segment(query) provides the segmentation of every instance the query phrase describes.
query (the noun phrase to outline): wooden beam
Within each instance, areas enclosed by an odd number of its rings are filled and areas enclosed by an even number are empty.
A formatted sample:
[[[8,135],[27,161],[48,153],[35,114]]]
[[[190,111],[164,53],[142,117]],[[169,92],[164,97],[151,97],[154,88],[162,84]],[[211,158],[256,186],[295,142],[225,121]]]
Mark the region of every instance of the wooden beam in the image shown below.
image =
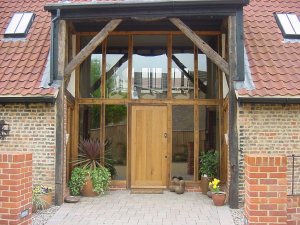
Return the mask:
[[[204,54],[222,70],[225,74],[229,74],[229,64],[216,52],[202,39],[193,31],[179,19],[177,18],[170,18],[169,20],[180,30],[201,50]]]
[[[229,128],[229,155],[230,173],[229,196],[229,204],[231,208],[238,208],[238,200],[239,194],[238,190],[239,186],[239,174],[238,153],[239,155],[238,146],[237,119],[237,100],[235,92],[234,82],[234,78],[236,77],[237,70],[237,66],[236,39],[236,16],[230,16],[228,22],[228,37],[229,59],[229,66],[230,72],[229,76],[230,80],[229,85],[229,94],[228,92],[229,100],[229,107],[228,111],[229,115],[229,120],[228,124]]]
[[[109,34],[112,31],[120,24],[122,20],[121,19],[117,19],[115,20],[111,20],[95,37],[78,53],[66,67],[65,69],[65,73],[67,77],[70,76],[70,75],[74,69],[82,63],[96,48]]]
[[[55,170],[55,204],[60,206],[63,202],[64,186],[64,176],[63,176],[65,164],[64,153],[65,149],[64,140],[65,131],[64,133],[64,96],[65,98],[64,91],[65,89],[63,80],[62,80],[56,102],[56,152],[55,159],[56,157]],[[66,60],[66,22],[62,20],[63,21],[59,21],[59,25],[58,48],[58,73],[59,77],[63,77]]]

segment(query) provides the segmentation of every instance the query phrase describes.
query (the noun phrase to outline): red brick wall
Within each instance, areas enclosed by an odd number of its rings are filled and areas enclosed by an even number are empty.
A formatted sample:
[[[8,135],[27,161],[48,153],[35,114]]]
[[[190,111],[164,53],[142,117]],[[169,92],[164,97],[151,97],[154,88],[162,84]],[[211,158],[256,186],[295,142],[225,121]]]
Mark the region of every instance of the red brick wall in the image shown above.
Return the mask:
[[[288,217],[287,221],[288,220],[287,224],[290,225],[300,225],[300,196],[288,196],[288,207],[287,209]]]
[[[240,195],[238,196],[241,203],[244,201],[244,155],[249,154],[287,155],[300,155],[300,104],[287,105],[263,104],[247,104],[249,103],[239,105],[238,112],[238,123],[239,145],[239,169],[240,173],[239,188]],[[297,166],[295,173],[295,193],[300,193],[300,157],[295,162]],[[288,158],[288,186],[289,190],[288,194],[290,194],[291,180],[291,160]]]
[[[6,152],[1,152],[0,155],[0,225],[14,225],[18,224],[25,225],[32,223],[31,215],[32,203],[32,154],[30,153],[18,152],[20,153]],[[20,218],[20,213],[27,208],[29,211],[29,215],[21,219]]]
[[[287,179],[286,175],[287,163],[287,159],[285,156],[255,155],[250,154],[245,156],[245,215],[248,219],[249,225],[263,225],[280,224],[284,225],[287,224]]]
[[[10,125],[10,134],[5,140],[1,140],[0,149],[0,153],[4,151],[11,151],[32,152],[33,156],[33,180],[35,184],[41,184],[49,186],[54,189],[55,185],[55,130],[56,126],[55,119],[55,106],[50,104],[6,104],[4,105],[0,105],[0,118],[4,120]]]

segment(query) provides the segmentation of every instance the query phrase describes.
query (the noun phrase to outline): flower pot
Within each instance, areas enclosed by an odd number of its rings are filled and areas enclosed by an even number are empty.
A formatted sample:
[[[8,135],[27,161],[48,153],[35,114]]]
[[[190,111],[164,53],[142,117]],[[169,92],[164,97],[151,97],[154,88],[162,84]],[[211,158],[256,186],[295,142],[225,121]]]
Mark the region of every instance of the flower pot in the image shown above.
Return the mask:
[[[41,204],[37,205],[34,203],[33,202],[32,208],[32,212],[34,213],[38,211],[36,210],[42,210],[50,208],[52,204],[52,196],[51,191],[50,193],[42,194],[38,194],[38,199],[39,197],[42,201],[42,206]]]
[[[204,176],[201,176],[201,184],[200,182],[202,194],[205,194],[206,195],[209,189],[208,190],[209,182],[209,178]]]
[[[215,206],[223,206],[225,203],[226,197],[226,193],[222,192],[218,192],[220,193],[213,193],[212,198]]]
[[[91,177],[87,177],[86,182],[83,186],[83,187],[80,193],[82,194],[80,195],[87,197],[91,197],[98,196],[99,194],[93,191],[93,185]]]

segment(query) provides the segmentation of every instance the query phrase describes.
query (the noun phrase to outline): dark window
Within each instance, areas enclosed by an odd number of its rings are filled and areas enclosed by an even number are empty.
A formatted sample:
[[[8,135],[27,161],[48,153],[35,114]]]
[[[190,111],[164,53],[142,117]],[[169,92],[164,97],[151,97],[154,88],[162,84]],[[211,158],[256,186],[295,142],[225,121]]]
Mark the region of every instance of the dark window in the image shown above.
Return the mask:
[[[280,29],[281,29],[282,33],[285,38],[300,38],[300,24],[298,16],[296,14],[288,13],[276,13],[275,16],[277,22]]]

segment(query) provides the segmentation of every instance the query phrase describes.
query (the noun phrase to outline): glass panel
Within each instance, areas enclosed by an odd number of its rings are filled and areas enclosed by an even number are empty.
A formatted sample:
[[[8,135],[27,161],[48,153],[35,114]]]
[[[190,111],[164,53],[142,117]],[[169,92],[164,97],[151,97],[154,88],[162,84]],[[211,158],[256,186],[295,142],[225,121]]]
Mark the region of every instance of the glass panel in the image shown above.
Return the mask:
[[[20,34],[25,33],[31,20],[32,20],[33,14],[34,13],[24,13],[22,18],[18,25],[17,30],[16,28],[15,33],[19,33]]]
[[[277,14],[279,20],[283,29],[284,29],[285,34],[295,34],[295,32],[293,28],[287,15],[288,14]]]
[[[100,139],[100,135],[101,131],[100,128],[100,124],[101,106],[99,105],[80,105],[79,119],[79,144],[81,140],[88,139]]]
[[[172,75],[171,73],[172,81],[172,94],[173,98],[178,99],[194,99],[194,46],[192,42],[188,38],[184,36],[179,36],[175,35],[177,36],[173,36],[172,65]]]
[[[287,14],[291,24],[293,28],[294,29],[296,34],[300,34],[300,22],[298,16],[295,14]]]
[[[173,106],[172,111],[172,119],[173,129],[172,136],[173,134],[172,149],[172,176],[180,176],[186,180],[193,180],[194,176],[194,106]]]
[[[132,72],[133,88],[132,99],[162,99],[167,97],[167,66],[168,62],[167,53],[167,36],[153,35],[149,36],[143,35],[139,35],[133,37],[133,67]]]
[[[110,36],[108,40],[106,56],[106,98],[116,99],[120,99],[127,98],[128,86],[128,36]]]
[[[5,34],[14,34],[21,19],[22,19],[23,13],[15,13],[12,18],[5,32]]]
[[[209,151],[216,151],[220,154],[220,146],[219,127],[219,114],[218,107],[216,106],[199,106],[199,154]],[[201,174],[199,169],[199,178]],[[201,164],[198,165],[201,167]]]
[[[102,53],[101,46],[100,46],[96,48],[96,50],[81,64],[80,69],[80,97],[83,98],[100,98],[101,96],[101,90],[102,84],[101,86],[102,64]],[[85,47],[89,42],[91,39],[91,37],[82,37],[81,40],[81,48]]]
[[[127,150],[127,107],[124,105],[105,105],[105,133],[107,145],[105,155],[105,161],[111,165],[112,178],[115,180],[126,180],[127,162],[127,156],[126,158]]]
[[[198,54],[198,73],[199,85],[198,94],[200,99],[217,99],[219,95],[218,94],[218,79],[217,68],[214,63],[213,63],[207,58],[205,54]]]

